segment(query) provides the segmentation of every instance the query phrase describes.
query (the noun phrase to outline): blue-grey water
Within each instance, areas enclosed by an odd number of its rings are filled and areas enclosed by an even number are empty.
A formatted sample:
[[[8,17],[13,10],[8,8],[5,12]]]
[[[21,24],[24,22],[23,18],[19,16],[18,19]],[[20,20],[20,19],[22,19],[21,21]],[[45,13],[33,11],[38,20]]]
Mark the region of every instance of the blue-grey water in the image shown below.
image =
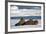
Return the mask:
[[[22,18],[27,19],[41,19],[41,16],[25,16]],[[11,19],[19,19],[23,16],[17,16],[15,17],[11,17]]]

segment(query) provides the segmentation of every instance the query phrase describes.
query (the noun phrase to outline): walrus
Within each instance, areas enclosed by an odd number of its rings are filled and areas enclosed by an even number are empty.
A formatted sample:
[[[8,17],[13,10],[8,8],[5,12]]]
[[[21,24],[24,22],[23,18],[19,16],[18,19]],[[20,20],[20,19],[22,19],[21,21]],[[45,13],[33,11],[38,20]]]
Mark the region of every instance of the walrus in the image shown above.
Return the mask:
[[[15,26],[26,25],[37,25],[38,23],[38,21],[36,20],[34,21],[31,19],[25,22],[24,18],[21,18],[19,22],[16,24],[15,25]]]

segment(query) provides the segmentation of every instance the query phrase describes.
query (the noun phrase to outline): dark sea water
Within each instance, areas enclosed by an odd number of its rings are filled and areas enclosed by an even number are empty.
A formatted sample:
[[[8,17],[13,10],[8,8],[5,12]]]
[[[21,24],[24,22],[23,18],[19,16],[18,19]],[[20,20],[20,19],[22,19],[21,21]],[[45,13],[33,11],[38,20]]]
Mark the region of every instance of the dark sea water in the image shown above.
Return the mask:
[[[41,16],[25,16],[22,18],[27,19],[41,19]],[[19,19],[23,16],[18,16],[16,17],[9,17],[12,19]]]

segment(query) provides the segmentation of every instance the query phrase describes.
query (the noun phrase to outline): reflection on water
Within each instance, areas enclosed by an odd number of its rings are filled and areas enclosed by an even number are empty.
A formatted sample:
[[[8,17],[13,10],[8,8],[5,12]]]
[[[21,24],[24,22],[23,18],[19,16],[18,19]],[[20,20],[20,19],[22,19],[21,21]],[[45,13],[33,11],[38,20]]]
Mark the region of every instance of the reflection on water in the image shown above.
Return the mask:
[[[16,29],[21,28],[38,28],[42,26],[40,25],[29,25],[19,26],[11,25],[11,29],[15,29],[18,28]]]

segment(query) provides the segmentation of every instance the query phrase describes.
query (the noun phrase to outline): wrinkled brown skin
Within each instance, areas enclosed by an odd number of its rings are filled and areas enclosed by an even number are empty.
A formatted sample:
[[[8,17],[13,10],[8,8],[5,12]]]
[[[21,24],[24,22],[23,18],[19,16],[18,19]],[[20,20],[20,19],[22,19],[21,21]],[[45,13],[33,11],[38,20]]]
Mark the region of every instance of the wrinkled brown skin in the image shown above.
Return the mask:
[[[25,22],[21,25],[37,25],[38,23],[38,21],[28,21],[26,22]]]

